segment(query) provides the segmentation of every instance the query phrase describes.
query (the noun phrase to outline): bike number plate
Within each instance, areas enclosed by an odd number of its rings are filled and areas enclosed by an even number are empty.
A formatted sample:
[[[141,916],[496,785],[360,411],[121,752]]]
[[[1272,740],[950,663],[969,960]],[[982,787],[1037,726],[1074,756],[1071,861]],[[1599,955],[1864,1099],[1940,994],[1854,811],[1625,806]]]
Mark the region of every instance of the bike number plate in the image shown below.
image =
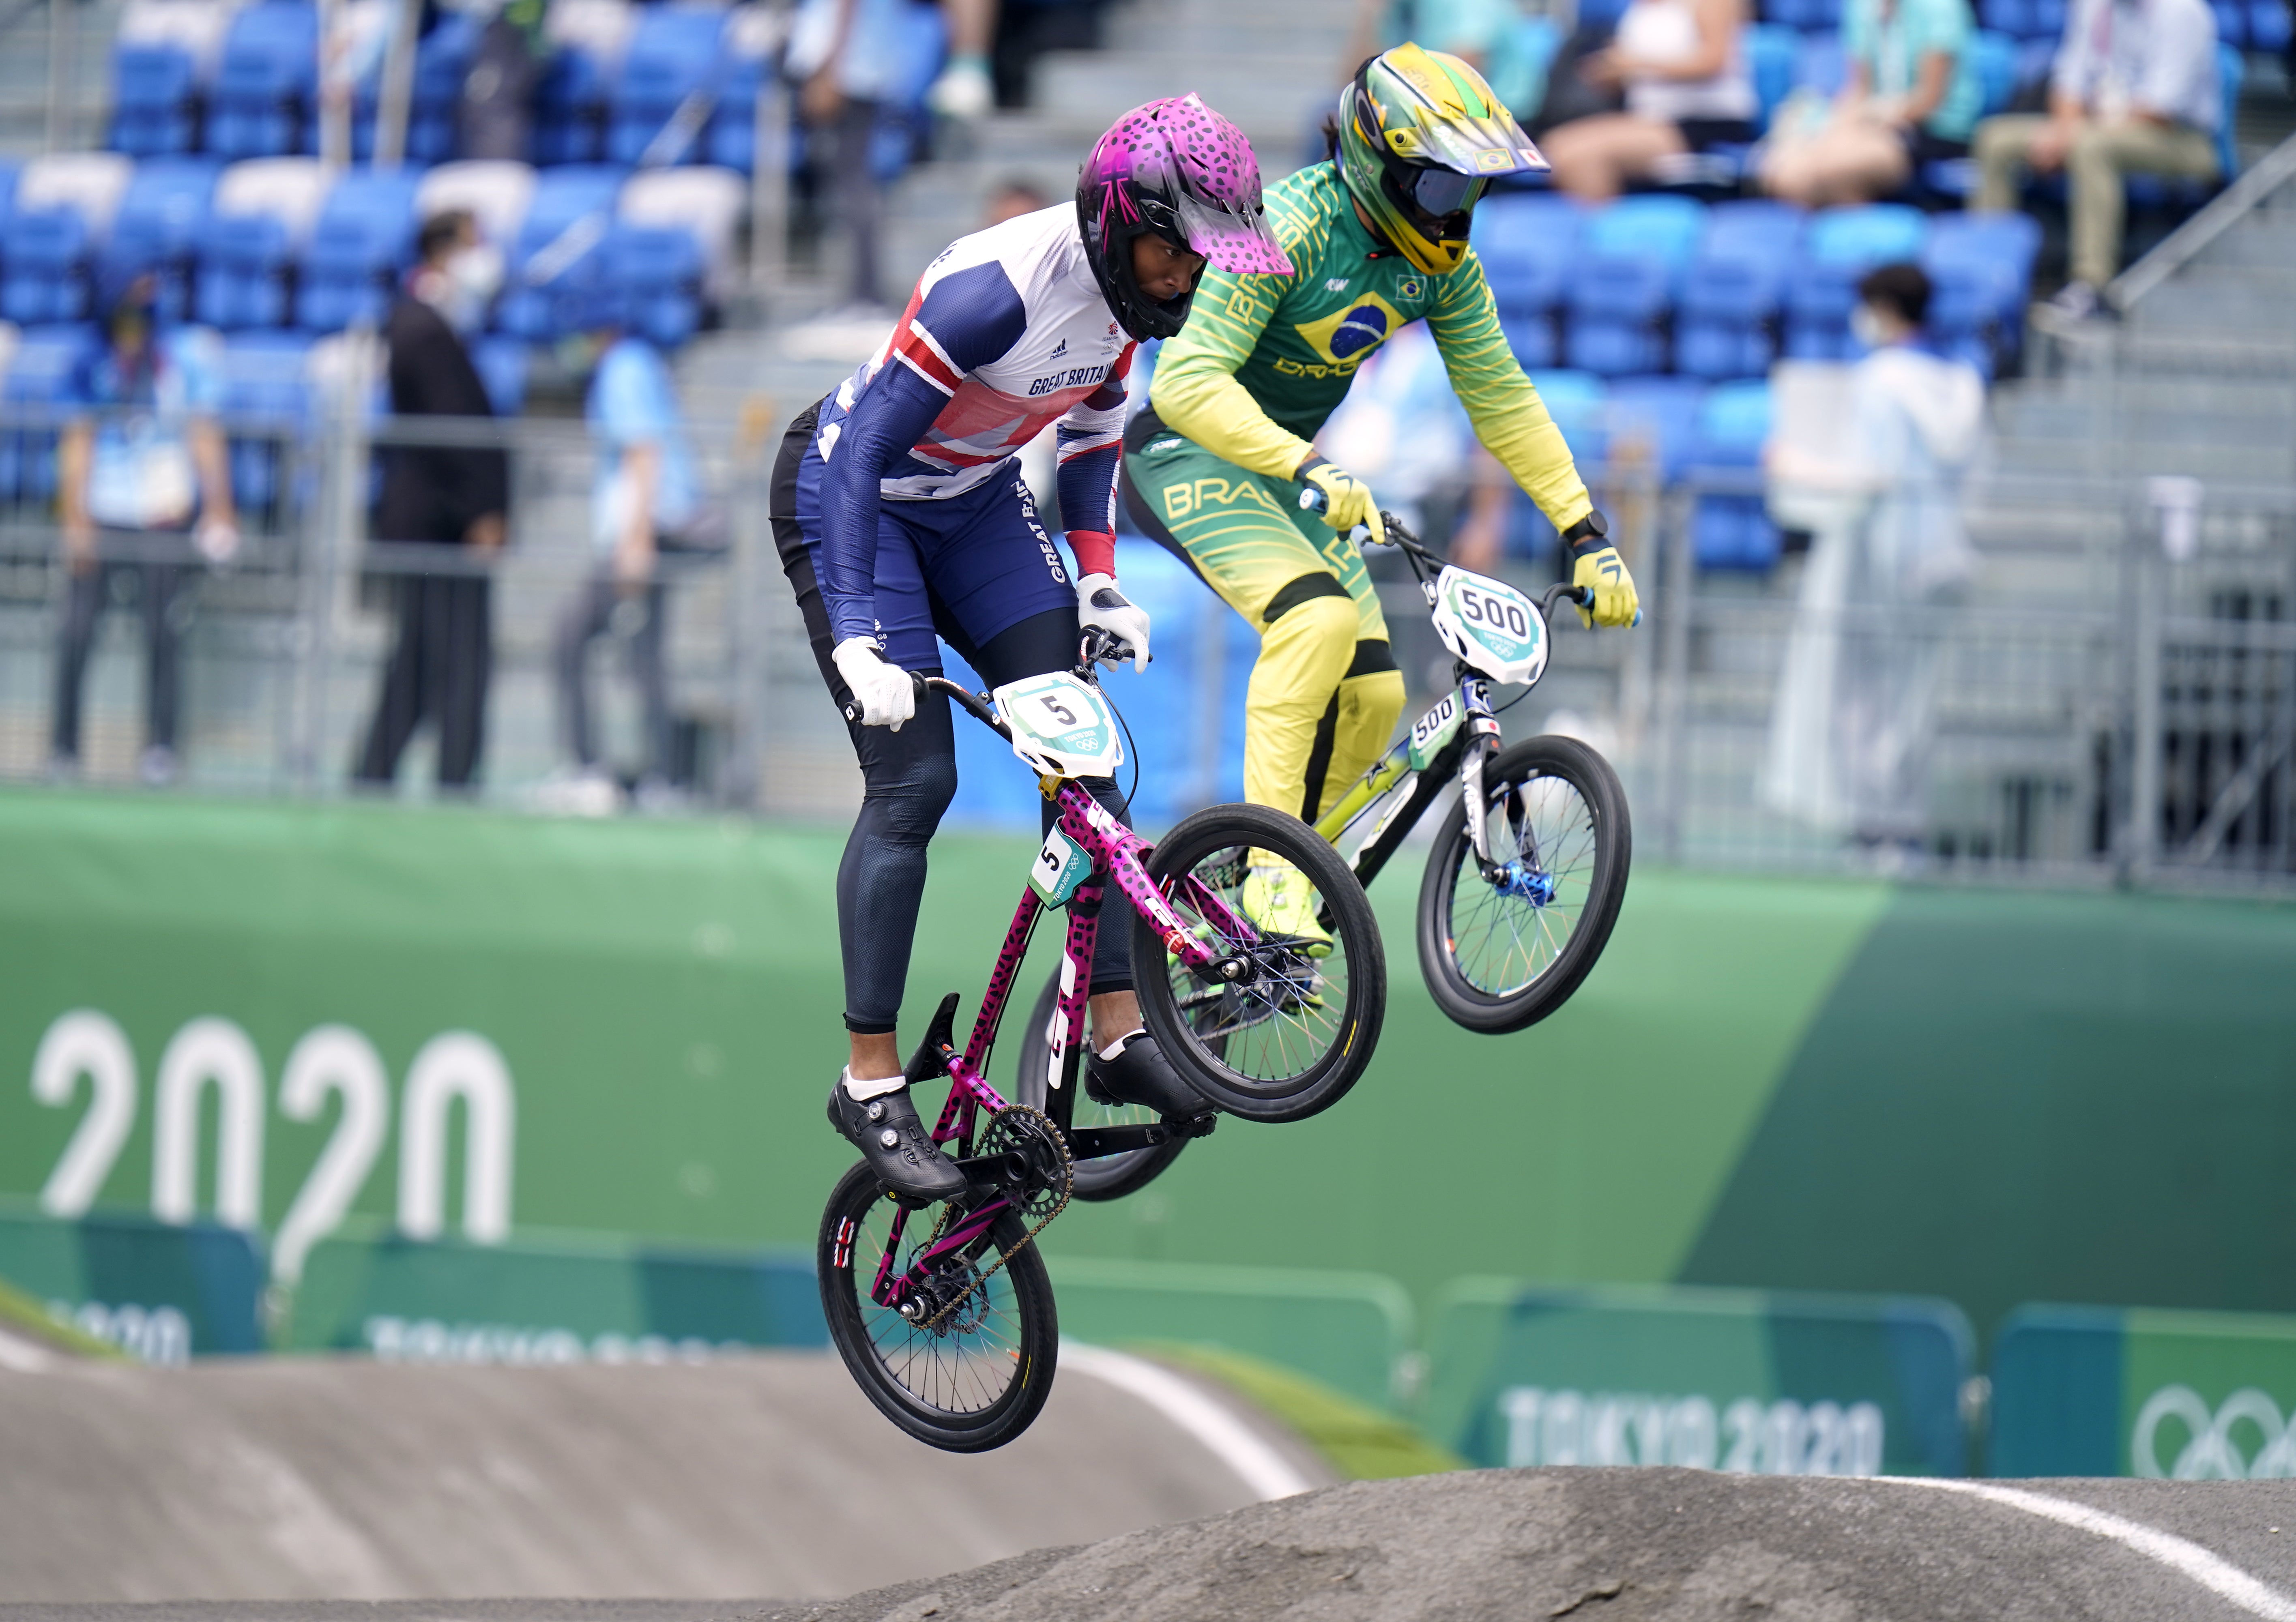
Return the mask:
[[[1112,712],[1096,688],[1063,671],[1029,677],[993,689],[990,698],[1012,733],[1014,753],[1041,774],[1063,778],[1110,776],[1123,759],[1122,745]]]
[[[1423,771],[1456,733],[1465,711],[1458,692],[1446,695],[1413,724],[1408,748],[1408,762],[1413,771]]]
[[[1063,906],[1094,870],[1089,854],[1057,825],[1050,832],[1030,868],[1029,883],[1049,906]]]
[[[1464,662],[1501,684],[1529,684],[1540,679],[1548,654],[1545,623],[1535,602],[1506,583],[1447,565],[1438,577],[1433,623],[1443,643]]]

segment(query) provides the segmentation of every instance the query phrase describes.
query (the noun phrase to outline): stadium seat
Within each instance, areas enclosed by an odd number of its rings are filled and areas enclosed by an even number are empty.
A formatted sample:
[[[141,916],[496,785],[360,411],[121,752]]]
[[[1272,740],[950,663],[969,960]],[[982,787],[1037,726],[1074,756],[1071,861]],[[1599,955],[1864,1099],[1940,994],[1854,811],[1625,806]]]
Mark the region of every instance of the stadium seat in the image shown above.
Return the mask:
[[[695,163],[707,159],[705,136],[726,61],[721,48],[725,13],[718,11],[651,6],[644,13],[630,39],[610,102],[605,154],[610,161],[650,167]]]
[[[417,44],[410,89],[405,159],[412,164],[440,163],[451,159],[456,149],[459,104],[483,24],[468,12],[447,12]],[[368,162],[373,158],[382,68],[380,61],[360,80],[354,94],[353,150],[357,161]]]
[[[537,89],[530,158],[540,166],[597,163],[603,154],[610,90],[636,22],[634,8],[624,0],[554,0],[545,16],[545,33],[553,52]]]
[[[182,153],[198,150],[199,114],[205,86],[212,76],[231,12],[217,0],[130,0],[121,12],[112,53],[112,110],[107,143],[112,150],[139,157]]]
[[[312,332],[331,332],[362,320],[380,321],[387,309],[395,277],[410,258],[414,229],[414,179],[406,174],[355,170],[344,175],[326,198],[302,261],[296,300],[296,324]]]
[[[95,341],[93,330],[82,324],[28,327],[19,334],[4,378],[0,378],[0,404],[30,414],[61,406],[72,373]],[[54,428],[44,427],[0,431],[0,497],[44,505],[53,500],[55,489]]]
[[[2041,242],[2038,222],[2027,214],[1941,215],[1935,219],[1921,259],[1935,287],[1927,325],[1942,353],[1968,361],[1989,380],[2014,360],[2021,344],[2033,264]]]
[[[700,326],[703,310],[706,261],[700,242],[693,233],[675,226],[622,224],[615,225],[603,244],[601,274],[622,299],[630,328],[660,347],[670,349],[685,342]]]
[[[29,160],[19,174],[8,224],[4,258],[0,258],[0,318],[23,324],[78,322],[92,314],[96,249],[108,234],[134,170],[130,160],[115,153],[51,154]]]
[[[709,292],[715,299],[731,291],[733,239],[748,200],[749,188],[743,177],[732,170],[709,167],[642,171],[633,176],[619,193],[618,219],[631,225],[677,228],[692,235],[700,252]]]
[[[1718,384],[1706,395],[1698,410],[1687,459],[1689,477],[1729,478],[1759,467],[1771,419],[1770,390],[1766,381]],[[1697,496],[1691,518],[1692,554],[1700,568],[1766,571],[1775,564],[1780,551],[1779,535],[1765,512],[1760,494],[1718,492]]]
[[[309,372],[313,341],[308,335],[283,331],[235,334],[225,342],[222,356],[224,414],[236,430],[229,447],[234,498],[243,515],[269,514],[283,492],[283,448],[309,423],[314,409]]]
[[[770,14],[760,5],[742,5],[729,14],[722,44],[726,60],[705,139],[706,162],[752,174],[756,159],[758,102],[767,73],[773,70],[777,46]]]
[[[1565,281],[1565,351],[1572,367],[1604,375],[1660,372],[1669,365],[1667,322],[1685,269],[1703,230],[1705,209],[1695,201],[1679,196],[1647,195],[1624,199],[1587,217]]]
[[[2251,0],[2249,10],[2249,49],[2268,54],[2285,53],[2290,47],[2292,33],[2292,8],[2288,0]]]
[[[1582,471],[1599,469],[1607,459],[1606,389],[1603,379],[1579,370],[1534,369],[1528,374]],[[1535,558],[1550,554],[1557,542],[1554,528],[1527,497],[1516,490],[1509,504],[1506,547],[1515,554]]]
[[[17,214],[66,208],[79,214],[96,240],[105,235],[135,172],[135,163],[123,155],[108,152],[72,152],[45,155],[27,160],[19,172],[12,206]]]
[[[1797,359],[1852,359],[1858,351],[1849,330],[1849,316],[1856,300],[1855,286],[1868,271],[1882,264],[1919,259],[1926,235],[1927,217],[1911,207],[1892,203],[1824,211],[1814,217],[1803,238],[1801,258],[1788,283],[1785,355]]]
[[[220,169],[217,160],[196,157],[149,159],[138,167],[115,214],[110,236],[98,255],[100,281],[115,285],[141,272],[155,272],[162,318],[184,320],[190,312],[193,263],[208,218]]]
[[[1528,367],[1552,366],[1560,348],[1555,319],[1587,211],[1561,194],[1530,194],[1493,197],[1475,211],[1472,241],[1485,270],[1506,339],[1519,363]]]
[[[1742,34],[1742,51],[1759,102],[1759,121],[1766,129],[1774,113],[1793,87],[1800,37],[1789,27],[1780,23],[1766,22],[1748,26]]]
[[[265,0],[239,12],[231,22],[208,109],[204,144],[208,152],[228,159],[288,155],[316,151],[316,127],[312,116],[316,77],[316,20],[315,8],[291,0]]]
[[[597,272],[600,248],[609,232],[626,172],[619,168],[578,165],[541,171],[520,233],[506,252],[505,289],[495,309],[494,324],[499,332],[534,342],[551,342],[567,332],[571,304]]]
[[[291,318],[291,286],[294,264],[303,250],[332,184],[318,161],[308,157],[250,160],[226,168],[216,188],[209,219],[200,235],[193,307],[199,321],[227,331],[287,325]]]
[[[497,417],[514,417],[521,414],[528,387],[530,354],[528,345],[518,339],[496,335],[483,338],[472,346],[472,358]]]
[[[442,164],[423,175],[415,194],[415,215],[418,221],[451,209],[467,209],[475,217],[482,239],[497,246],[506,258],[520,236],[536,192],[536,170],[523,162],[479,160]]]
[[[2224,111],[2216,139],[2221,176],[2217,181],[2202,182],[2137,175],[2128,176],[2126,188],[2128,201],[2132,207],[2163,207],[2184,209],[2197,209],[2239,175],[2239,163],[2234,136],[2235,111],[2245,77],[2245,63],[2240,51],[2221,43],[2218,47],[2220,104]]]
[[[1839,92],[1847,78],[1847,61],[1838,33],[1824,32],[1804,35],[1797,46],[1794,67],[1794,86],[1830,102]]]
[[[1709,210],[1706,231],[1683,281],[1676,317],[1674,355],[1677,372],[1710,380],[1764,375],[1776,356],[1783,300],[1805,217],[1793,206],[1767,201],[1724,202]]]
[[[1689,464],[1700,409],[1709,387],[1702,380],[1678,376],[1646,376],[1612,379],[1607,391],[1603,430],[1609,464],[1614,472],[1634,464],[1654,469],[1660,479],[1671,484]]]

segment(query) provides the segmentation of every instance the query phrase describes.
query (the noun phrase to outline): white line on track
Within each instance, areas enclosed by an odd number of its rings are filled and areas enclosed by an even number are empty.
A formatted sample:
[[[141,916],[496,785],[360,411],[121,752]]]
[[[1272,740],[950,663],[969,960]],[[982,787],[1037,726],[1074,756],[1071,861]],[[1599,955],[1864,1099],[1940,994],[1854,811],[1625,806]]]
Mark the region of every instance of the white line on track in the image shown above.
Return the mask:
[[[2025,1490],[1959,1479],[1920,1478],[1881,1478],[1897,1483],[1964,1494],[2108,1538],[2181,1573],[2237,1608],[2271,1622],[2296,1622],[2296,1601],[2200,1545],[2181,1537],[2073,1501]]]
[[[1060,1346],[1060,1368],[1092,1375],[1143,1400],[1198,1441],[1235,1473],[1250,1491],[1265,1502],[1308,1492],[1315,1486],[1288,1459],[1197,1388],[1160,1365],[1129,1355],[1064,1339]],[[2296,1607],[2290,1608],[2285,1622],[2296,1622]]]

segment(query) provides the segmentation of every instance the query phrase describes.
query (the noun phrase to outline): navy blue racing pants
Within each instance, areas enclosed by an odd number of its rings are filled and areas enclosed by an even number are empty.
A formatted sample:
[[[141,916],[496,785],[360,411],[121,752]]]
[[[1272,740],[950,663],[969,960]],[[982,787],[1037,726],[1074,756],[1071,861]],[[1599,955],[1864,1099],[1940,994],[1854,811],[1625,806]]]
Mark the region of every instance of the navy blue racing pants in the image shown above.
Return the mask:
[[[1015,467],[959,496],[938,501],[886,501],[882,509],[875,580],[875,614],[889,662],[912,671],[941,675],[939,643],[945,640],[990,687],[1075,666],[1080,647],[1075,591]],[[914,717],[898,731],[847,722],[864,778],[864,800],[840,864],[837,892],[848,1028],[857,1034],[891,1033],[896,1027],[927,869],[926,848],[956,790],[953,713],[945,695],[922,697]],[[833,635],[818,584],[821,459],[815,446],[817,405],[792,422],[777,456],[770,496],[771,519],[781,561],[795,594],[818,665],[840,715],[853,697],[832,662]],[[1129,908],[1111,886],[1097,939],[1089,989],[1094,995],[1132,987]],[[1130,819],[1111,778],[1080,780],[1099,802],[1128,825]],[[1048,831],[1057,814],[1046,801],[1042,825]]]

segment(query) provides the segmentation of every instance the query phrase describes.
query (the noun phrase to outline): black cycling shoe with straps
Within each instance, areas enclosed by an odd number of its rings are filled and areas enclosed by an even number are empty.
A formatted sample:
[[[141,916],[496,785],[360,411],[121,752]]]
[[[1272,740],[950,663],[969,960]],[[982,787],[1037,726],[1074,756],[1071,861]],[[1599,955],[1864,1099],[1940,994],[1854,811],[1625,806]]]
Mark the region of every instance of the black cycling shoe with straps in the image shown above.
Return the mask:
[[[908,1094],[907,1085],[864,1101],[854,1100],[840,1077],[829,1095],[829,1121],[860,1151],[871,1169],[886,1186],[901,1195],[925,1202],[949,1200],[968,1188],[966,1177],[931,1139]]]
[[[1218,1107],[1190,1086],[1164,1057],[1153,1036],[1143,1029],[1127,1036],[1113,1060],[1093,1053],[1086,1069],[1085,1091],[1091,1099],[1104,1105],[1132,1104],[1154,1110],[1163,1116],[1185,1118],[1213,1114]]]

